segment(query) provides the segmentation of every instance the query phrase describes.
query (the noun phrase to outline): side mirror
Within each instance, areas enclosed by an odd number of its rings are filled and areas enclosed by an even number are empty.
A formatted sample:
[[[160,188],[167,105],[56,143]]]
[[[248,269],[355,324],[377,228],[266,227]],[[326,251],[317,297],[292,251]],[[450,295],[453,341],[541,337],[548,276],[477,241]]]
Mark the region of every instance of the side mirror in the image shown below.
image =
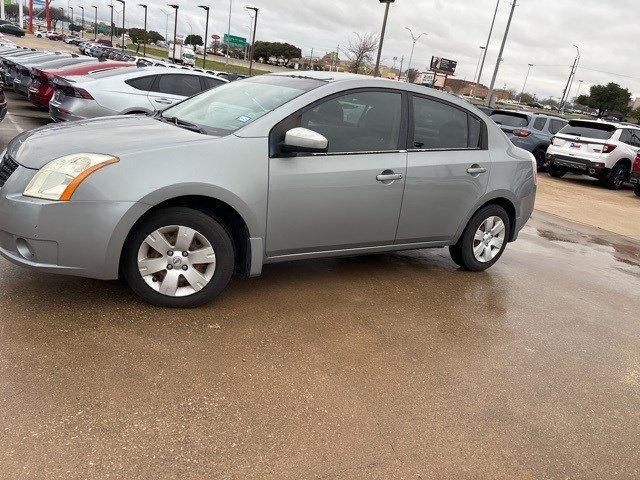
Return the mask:
[[[290,152],[323,153],[327,152],[328,146],[328,141],[326,137],[314,131],[300,127],[287,130],[284,141],[282,145],[283,150]]]

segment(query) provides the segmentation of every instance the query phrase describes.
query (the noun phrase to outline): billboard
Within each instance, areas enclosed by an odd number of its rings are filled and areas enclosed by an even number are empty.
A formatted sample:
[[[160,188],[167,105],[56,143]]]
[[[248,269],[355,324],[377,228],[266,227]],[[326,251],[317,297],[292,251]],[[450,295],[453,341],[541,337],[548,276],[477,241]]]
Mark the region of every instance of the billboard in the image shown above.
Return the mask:
[[[432,56],[430,69],[433,71],[440,72],[446,74],[453,75],[457,66],[457,62],[452,60],[446,59],[445,58]]]

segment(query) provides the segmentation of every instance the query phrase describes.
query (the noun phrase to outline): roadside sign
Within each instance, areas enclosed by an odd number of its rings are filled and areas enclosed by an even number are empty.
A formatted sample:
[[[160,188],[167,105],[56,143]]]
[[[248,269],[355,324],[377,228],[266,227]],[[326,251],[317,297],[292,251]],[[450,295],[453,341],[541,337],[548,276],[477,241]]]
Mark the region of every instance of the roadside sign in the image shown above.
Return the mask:
[[[237,37],[239,36],[225,34],[224,37],[224,43],[228,45],[232,45],[240,47],[245,47],[247,44],[247,39],[242,37]]]
[[[450,75],[453,75],[457,66],[457,62],[449,59],[432,56],[430,67],[432,71],[438,72]]]
[[[220,35],[214,34],[210,36],[212,37],[211,38],[215,41],[221,40],[219,39],[222,37],[218,36]]]

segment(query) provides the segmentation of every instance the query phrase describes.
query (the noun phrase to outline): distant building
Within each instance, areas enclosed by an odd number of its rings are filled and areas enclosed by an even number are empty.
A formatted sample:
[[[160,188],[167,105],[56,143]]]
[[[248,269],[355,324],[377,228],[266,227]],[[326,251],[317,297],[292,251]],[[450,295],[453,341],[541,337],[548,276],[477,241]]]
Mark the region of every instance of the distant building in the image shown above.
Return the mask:
[[[633,110],[640,108],[640,97],[637,97],[636,99],[630,102],[630,106],[632,109]]]

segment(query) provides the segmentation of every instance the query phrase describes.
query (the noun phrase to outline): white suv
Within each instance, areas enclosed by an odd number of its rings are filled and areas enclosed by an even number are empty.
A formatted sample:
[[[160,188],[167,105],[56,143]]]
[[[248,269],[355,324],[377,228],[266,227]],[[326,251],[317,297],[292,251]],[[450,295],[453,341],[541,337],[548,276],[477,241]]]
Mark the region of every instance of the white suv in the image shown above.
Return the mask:
[[[559,178],[568,172],[588,175],[599,179],[604,186],[611,189],[620,189],[629,179],[633,161],[640,150],[640,128],[636,126],[600,121],[578,120],[571,120],[568,125],[559,131],[553,138],[547,152],[546,157],[549,163],[549,172],[551,176]]]

